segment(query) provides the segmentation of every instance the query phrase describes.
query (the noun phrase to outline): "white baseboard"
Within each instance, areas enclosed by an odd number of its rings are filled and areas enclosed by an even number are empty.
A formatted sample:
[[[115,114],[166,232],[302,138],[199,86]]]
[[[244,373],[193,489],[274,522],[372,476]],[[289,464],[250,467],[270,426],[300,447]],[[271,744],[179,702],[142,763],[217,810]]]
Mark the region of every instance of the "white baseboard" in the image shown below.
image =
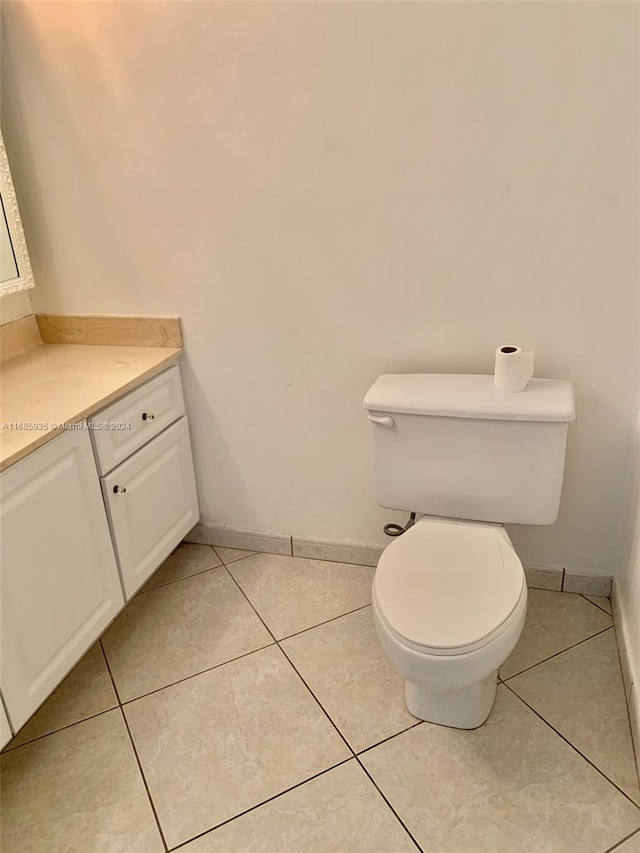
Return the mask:
[[[530,588],[546,590],[561,591],[564,577],[564,569],[550,566],[524,566],[525,573],[527,581],[527,586]]]
[[[625,692],[629,713],[637,769],[640,777],[640,673],[636,672],[630,649],[627,626],[617,594],[616,584],[614,579],[611,596],[612,608]]]
[[[223,526],[210,526],[199,523],[189,532],[184,541],[192,543],[240,549],[282,555],[292,556],[291,537],[279,534],[269,534],[260,532],[241,530]]]
[[[611,589],[611,577],[590,574],[584,570],[566,569],[556,566],[524,566],[528,587],[537,589],[572,592],[590,595],[609,597]],[[340,542],[311,538],[304,538],[292,536],[293,555],[308,558],[376,567],[385,546]]]
[[[344,543],[329,542],[324,540],[293,537],[292,542],[294,556],[374,567],[376,567],[383,550],[384,546],[372,546]]]
[[[610,576],[591,574],[587,570],[583,570],[570,568],[565,568],[562,590],[568,592],[573,592],[588,595],[609,597],[611,595],[612,579]]]
[[[225,526],[207,525],[199,523],[186,537],[187,542],[255,551],[375,567],[385,546],[291,536],[238,529]],[[590,574],[585,570],[552,566],[525,566],[528,587],[537,589],[562,591],[609,597],[611,589],[611,577]]]

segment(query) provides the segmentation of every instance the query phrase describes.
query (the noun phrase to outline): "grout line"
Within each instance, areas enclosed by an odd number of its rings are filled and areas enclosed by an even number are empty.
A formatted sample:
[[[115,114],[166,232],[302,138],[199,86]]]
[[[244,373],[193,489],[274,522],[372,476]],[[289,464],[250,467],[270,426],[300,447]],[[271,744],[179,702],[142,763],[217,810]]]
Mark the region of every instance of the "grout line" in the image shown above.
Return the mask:
[[[122,703],[115,679],[111,670],[106,652],[105,652],[104,648],[101,637],[98,642],[106,668],[112,684],[118,705],[118,706],[122,707]]]
[[[243,589],[231,572],[227,569],[229,575],[247,602],[266,630],[272,638],[273,642],[277,644],[278,642],[275,636],[260,614],[252,603]]]
[[[285,650],[278,644],[279,648],[307,689],[312,697],[323,712],[328,720],[342,739],[363,771],[370,780],[380,795],[400,824],[416,846],[417,850],[422,851],[416,840],[396,811],[377,785],[360,760],[358,755],[353,749],[336,724],[326,710],[318,698],[313,692],[303,677],[287,655]]]
[[[309,560],[315,562],[321,562],[359,568],[368,568],[375,570],[377,566],[366,563],[355,562],[344,560],[329,559],[325,557],[314,557],[303,555],[293,554],[276,554],[272,552],[253,551],[244,557],[238,558],[229,562],[237,562],[246,559],[250,556],[262,555],[284,557],[291,556],[299,560]],[[210,546],[215,550],[215,546]],[[228,547],[226,546],[217,546],[220,547]],[[185,543],[188,544],[195,544],[193,543]],[[237,549],[240,550],[247,550],[245,549]],[[222,558],[218,555],[221,560]]]
[[[154,587],[146,588],[148,583],[153,577],[155,572],[151,575],[147,581],[135,594],[147,593],[179,582],[220,568],[225,568],[229,571],[229,566],[253,556],[263,553],[255,551],[233,560],[224,561],[212,545],[204,545],[204,547],[210,547],[220,561],[219,565],[206,568],[177,579],[161,583]],[[156,572],[160,570],[169,557],[157,568]],[[199,543],[183,543],[186,544],[201,544]],[[273,555],[276,556],[290,556],[288,555]],[[323,562],[329,562],[331,561],[321,560]],[[314,558],[303,558],[306,559],[316,559]]]
[[[616,615],[613,619],[613,623],[619,668],[622,681],[628,718],[631,731],[632,751],[632,757],[635,761],[637,775],[640,782],[640,741],[637,741],[635,729],[632,719],[633,674],[628,669],[630,662],[628,658],[628,651],[625,647],[622,625],[618,623],[618,617],[622,618],[617,592],[615,578],[612,584],[612,597],[610,601],[612,608]],[[624,676],[628,676],[629,682]]]
[[[567,651],[576,647],[608,631],[613,629],[614,625],[611,625],[555,653],[509,676],[505,679],[502,679],[502,683],[506,683],[512,679],[562,654]]]
[[[400,817],[392,805],[373,778],[358,756],[355,758],[363,771],[369,779],[376,789],[381,797],[387,805],[407,834],[415,845],[418,851],[423,852],[421,847],[402,819]]]
[[[213,549],[217,556],[225,566],[232,563],[242,561],[240,560],[248,559],[248,557],[257,555],[263,552],[251,551],[243,556],[227,561],[223,560],[220,554],[216,551],[215,546],[209,546]],[[240,550],[249,550],[247,549],[237,549]],[[224,546],[217,546],[220,547],[226,547]]]
[[[351,753],[352,757],[356,757],[356,753],[352,747],[317,697],[313,692],[308,684],[291,660],[284,649],[278,644],[278,647],[285,658],[291,667],[298,676],[311,696],[315,701],[333,727],[345,744]]]
[[[132,734],[124,710],[110,666],[101,640],[99,642],[102,652],[107,670],[111,680],[119,704],[119,708],[130,742],[132,749],[140,774],[149,802],[158,830],[165,851],[168,851],[168,845],[161,826],[154,802],[149,789],[140,758],[138,754]]]
[[[623,669],[622,660],[620,652],[620,646],[618,630],[614,621],[613,629],[614,633],[614,641],[616,653],[616,658],[618,662],[618,667],[627,714],[627,719],[629,726],[631,736],[632,750],[632,759],[634,763],[639,783],[640,781],[640,771],[636,757],[636,747],[634,735],[634,727],[631,717],[631,707],[630,703],[631,695],[631,688],[627,696],[625,681],[625,675]],[[638,803],[640,807],[640,800]]]
[[[236,820],[245,815],[250,813],[305,785],[309,782],[326,774],[340,766],[341,766],[355,759],[351,756],[303,780],[280,792],[209,828],[208,829],[170,849],[170,853],[180,849],[194,841],[201,838],[222,827]]]
[[[231,572],[227,568],[227,573],[231,579],[238,588],[242,594],[242,596],[261,622],[264,628],[272,639],[274,643],[278,642],[273,632],[253,605],[253,603],[247,594],[242,588]]]
[[[266,629],[273,638],[278,648],[305,686],[312,697],[321,709],[327,718],[347,747],[354,758],[355,752],[322,705],[292,662],[284,649],[280,645],[275,636],[268,627],[252,603],[234,578],[238,587]]]
[[[142,587],[136,591],[135,595],[143,593],[147,593],[179,582],[217,569],[224,568],[233,563],[246,559],[251,556],[254,556],[261,552],[253,552],[237,559],[225,562],[215,550],[215,547],[211,545],[204,545],[204,547],[210,547],[219,561],[219,565],[206,568],[177,579],[161,583],[156,586],[147,589],[146,587],[157,571],[159,571],[167,561],[171,555],[167,558],[149,578]],[[179,543],[182,544],[201,544],[199,543]],[[172,554],[175,553],[176,548]]]
[[[542,721],[591,766],[637,808],[640,808],[640,805],[602,770],[595,764],[565,736],[557,729],[539,712],[506,683],[503,685],[538,717]]]
[[[350,757],[328,769],[307,779],[288,789],[279,793],[273,797],[258,804],[243,812],[232,817],[220,824],[195,837],[198,838],[222,826],[263,805],[304,784],[336,767],[349,761],[355,759],[368,777],[371,778],[366,770],[358,759],[357,755],[344,736],[311,689],[294,665],[267,624],[233,575],[228,569],[226,564],[224,564],[229,574],[247,602],[271,637],[273,638],[273,643],[261,648],[270,647],[275,644],[281,652],[291,667],[307,689],[311,697],[320,708],[351,754]],[[381,795],[384,801],[415,844],[418,850],[422,850],[421,849],[403,822],[399,817],[384,795],[379,790],[378,786],[371,780],[374,785]],[[296,633],[281,639],[287,639],[294,636],[319,626],[315,625]],[[349,614],[345,613],[319,624],[325,624]],[[371,605],[368,604],[347,613],[353,613]],[[171,850],[176,850],[195,839],[188,839],[190,840]],[[407,728],[412,728],[416,725],[420,725],[422,721],[420,721]],[[392,735],[388,740],[397,735]],[[396,734],[401,734],[401,731]],[[374,746],[379,745],[374,743]],[[251,654],[252,652],[246,653]],[[189,678],[194,676],[189,676]],[[218,665],[222,666],[223,664]],[[407,729],[402,730],[406,731]]]
[[[286,653],[282,648],[272,632],[262,618],[242,588],[234,578],[234,581],[251,607],[266,629],[273,638],[278,648],[305,686],[312,697],[322,710],[329,721],[354,757],[355,753],[347,741],[310,688],[308,684],[300,674]]]
[[[184,682],[201,675],[210,672],[227,664],[241,659],[263,649],[270,648],[277,644],[274,642],[270,642],[242,654],[219,663],[212,666],[171,682],[148,692],[122,701],[120,704],[124,706],[162,691],[168,688]]]
[[[617,842],[611,847],[606,850],[605,853],[614,853],[614,851],[619,850],[622,844],[631,839],[637,837],[640,841],[640,829],[635,829],[634,831]]]
[[[38,735],[14,746],[9,742],[2,750],[2,754],[8,753],[29,745],[57,733],[78,725],[89,720],[108,713],[119,708],[119,702],[111,707],[85,717],[40,735]],[[16,734],[13,739],[19,735]]]
[[[317,704],[346,746],[376,789],[395,817],[421,853],[422,850],[415,839],[390,803],[381,791],[359,759],[358,756],[340,730],[310,687],[302,676],[278,641],[276,639],[276,644],[283,655],[307,689],[312,698]],[[275,637],[238,583],[239,588],[256,614],[261,620],[271,635]]]
[[[587,596],[587,594],[581,594],[582,597],[591,604],[612,618],[612,614],[606,609],[595,602],[591,601]],[[607,597],[605,596],[598,596],[601,597]]]
[[[190,679],[211,671],[232,662],[240,659],[263,649],[268,648],[277,643],[272,633],[255,609],[233,576],[228,570],[225,564],[212,568],[198,574],[200,574],[222,568],[238,588],[256,614],[267,631],[272,638],[273,642],[257,647],[237,656],[221,662],[162,686],[143,694],[125,700],[121,700],[112,674],[109,666],[106,653],[102,644],[102,640],[99,641],[115,689],[119,704],[125,705],[154,694],[167,688],[186,681]],[[170,583],[177,583],[188,578],[182,578]],[[147,592],[153,592],[153,589]]]
[[[167,586],[172,585],[209,572],[214,571],[217,569],[226,568],[225,564],[221,562],[219,566],[213,566],[183,577],[161,583],[156,586],[147,589],[146,586],[153,576],[153,574],[142,588],[137,591],[135,595],[153,592],[158,589],[161,589]]]
[[[367,771],[359,760],[357,755],[346,739],[311,689],[305,680],[293,664],[271,630],[263,619],[231,572],[227,568],[228,573],[254,612],[269,634],[273,639],[274,642],[260,648],[268,648],[275,644],[278,648],[307,689],[312,698],[320,708],[330,723],[344,743],[351,754],[349,758],[345,759],[337,764],[318,774],[309,778],[286,790],[281,792],[269,799],[261,802],[243,812],[232,817],[220,824],[209,829],[194,838],[198,838],[222,826],[263,805],[281,796],[291,790],[305,784],[320,775],[322,775],[332,769],[353,759],[355,759],[368,777],[387,805],[398,821],[405,830],[420,852],[421,849],[414,838],[387,799],[382,793]],[[144,775],[136,752],[136,757],[138,761],[145,786],[150,799],[156,820],[160,829],[160,826],[150,794],[146,784],[146,779],[144,779]],[[424,721],[418,721],[406,729],[391,736],[384,740],[389,740],[409,729],[421,724]],[[177,847],[171,848],[172,850],[176,850],[195,839],[190,839],[186,842],[182,843]],[[343,616],[349,614],[345,613],[326,621],[330,622]],[[185,681],[202,673],[197,673],[180,680]],[[353,611],[349,611],[349,613],[355,612],[371,605],[368,604],[356,609]],[[239,657],[244,657],[260,649],[256,649]],[[308,628],[298,633],[303,633],[317,626],[313,625],[312,628]],[[133,745],[133,740],[127,724],[127,729],[128,731]],[[211,668],[214,669],[224,665],[223,663]],[[151,692],[157,692],[166,688],[163,687]],[[127,704],[137,700],[133,699],[128,701],[123,704]],[[124,718],[124,709],[121,702],[121,708]],[[165,842],[165,849],[168,849]],[[295,634],[288,636],[297,636]],[[103,654],[106,656],[103,648]],[[240,658],[235,658],[232,660],[236,660]],[[228,663],[232,661],[227,661],[224,663]],[[116,685],[114,681],[114,690]],[[116,695],[119,697],[116,689]],[[376,746],[380,744],[375,744],[372,746]],[[367,749],[374,748],[372,747],[368,747]],[[110,676],[112,672],[109,670]],[[140,699],[144,697],[136,697]],[[327,624],[326,623],[318,623],[320,624]],[[162,835],[163,840],[164,842],[164,836]],[[209,671],[208,669],[203,672]],[[226,564],[222,564],[226,567]]]
[[[334,621],[352,613],[357,612],[371,606],[370,603],[310,627],[291,635],[288,635],[280,640],[277,640],[252,603],[236,580],[233,578],[242,593],[266,629],[274,639],[274,641],[316,702],[320,707],[325,715],[352,753],[354,757],[375,747],[425,722],[419,719],[414,723],[386,738],[362,750],[358,753],[353,749],[306,681],[295,666],[282,646],[281,643],[291,638],[311,630],[321,625]]]
[[[143,784],[145,788],[152,812],[154,816],[162,843],[166,852],[168,850],[168,846],[156,809],[154,802],[149,789],[140,758],[138,754],[128,721],[124,712],[124,707],[120,706],[121,715],[130,740],[131,745]]]
[[[276,639],[274,634],[262,618],[242,588],[225,565],[206,570],[200,574],[217,569],[224,568],[244,597],[264,627],[272,638],[273,642],[267,643],[249,651],[196,672],[129,699],[121,699],[115,686],[115,679],[113,679],[117,697],[120,705],[125,705],[154,694],[160,691],[198,676],[240,659],[260,650],[270,647],[274,644],[278,645],[280,641]],[[311,630],[316,627],[341,618],[371,605],[367,604],[336,617],[305,629],[281,639],[285,640]],[[192,576],[176,580],[169,583],[177,583]],[[100,640],[101,648],[106,659],[106,654]],[[147,592],[154,592],[153,588]]]
[[[323,621],[280,638],[276,638],[275,634],[270,629],[260,614],[226,564],[224,564],[229,574],[233,579],[237,586],[264,626],[273,638],[274,642],[278,644],[284,641],[318,627],[340,619],[343,617],[372,606],[370,602]],[[302,559],[313,559],[311,558],[299,558]],[[331,562],[323,560],[320,562]]]
[[[360,606],[344,613],[321,622],[309,627],[285,636],[276,641],[276,642],[280,643],[291,638],[299,636],[299,635],[315,629],[320,626],[325,625],[342,618],[345,616],[352,614],[371,606],[371,603]]]
[[[422,720],[417,720],[405,728],[365,748],[360,750],[356,754],[356,758],[383,744],[419,726],[423,725],[426,721]]]

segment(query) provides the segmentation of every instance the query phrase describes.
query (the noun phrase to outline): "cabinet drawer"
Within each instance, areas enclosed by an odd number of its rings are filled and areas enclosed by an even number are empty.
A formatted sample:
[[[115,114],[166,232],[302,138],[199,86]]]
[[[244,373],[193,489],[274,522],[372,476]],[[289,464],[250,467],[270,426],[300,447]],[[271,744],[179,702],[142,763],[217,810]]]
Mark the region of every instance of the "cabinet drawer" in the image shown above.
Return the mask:
[[[128,394],[89,419],[92,426],[91,436],[100,474],[106,474],[185,413],[179,369],[176,365]],[[95,428],[98,423],[101,428]]]
[[[192,458],[186,417],[183,417],[150,442],[101,480],[113,540],[127,599],[131,597],[179,543],[189,530],[198,522],[199,514]]]

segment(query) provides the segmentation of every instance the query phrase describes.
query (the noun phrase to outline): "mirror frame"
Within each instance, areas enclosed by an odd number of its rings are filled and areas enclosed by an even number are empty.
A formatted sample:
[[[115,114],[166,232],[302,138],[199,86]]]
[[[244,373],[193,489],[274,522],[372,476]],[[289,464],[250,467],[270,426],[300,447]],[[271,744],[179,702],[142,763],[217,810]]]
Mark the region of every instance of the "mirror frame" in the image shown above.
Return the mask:
[[[30,289],[35,286],[31,265],[27,249],[25,237],[4,143],[1,131],[0,132],[0,192],[8,229],[18,268],[18,276],[0,283],[0,296]]]

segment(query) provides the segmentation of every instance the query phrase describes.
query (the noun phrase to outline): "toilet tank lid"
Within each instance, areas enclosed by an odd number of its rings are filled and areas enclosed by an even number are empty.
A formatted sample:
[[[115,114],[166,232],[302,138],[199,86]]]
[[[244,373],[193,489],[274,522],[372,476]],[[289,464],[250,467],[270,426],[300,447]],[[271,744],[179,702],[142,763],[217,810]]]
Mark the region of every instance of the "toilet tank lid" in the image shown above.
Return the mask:
[[[567,422],[575,419],[573,383],[566,380],[531,379],[523,392],[510,393],[494,388],[493,375],[429,374],[385,374],[380,376],[366,394],[363,405],[365,409],[383,412],[494,420]]]

